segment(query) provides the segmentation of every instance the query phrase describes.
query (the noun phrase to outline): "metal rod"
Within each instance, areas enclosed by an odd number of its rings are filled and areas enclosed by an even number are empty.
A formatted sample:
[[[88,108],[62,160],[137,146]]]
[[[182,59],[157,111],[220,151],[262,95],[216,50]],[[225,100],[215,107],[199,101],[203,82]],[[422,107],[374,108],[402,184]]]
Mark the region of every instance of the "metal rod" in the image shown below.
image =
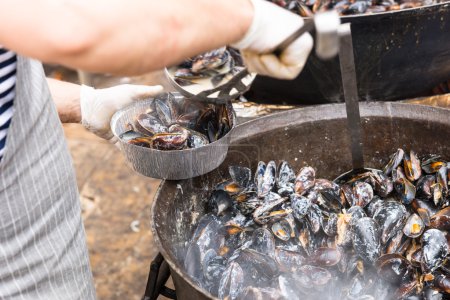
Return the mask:
[[[161,265],[164,260],[163,256],[159,253],[156,257],[152,262],[150,266],[147,283],[144,295],[142,299],[143,300],[149,300],[153,299],[155,291],[157,281],[158,277],[159,269]]]
[[[351,140],[351,149],[353,170],[363,169],[364,165],[362,141],[362,135],[360,114],[359,107],[359,100],[356,77],[353,48],[350,23],[347,23],[340,26],[339,30],[340,42],[339,56],[341,72],[346,108],[348,129]]]

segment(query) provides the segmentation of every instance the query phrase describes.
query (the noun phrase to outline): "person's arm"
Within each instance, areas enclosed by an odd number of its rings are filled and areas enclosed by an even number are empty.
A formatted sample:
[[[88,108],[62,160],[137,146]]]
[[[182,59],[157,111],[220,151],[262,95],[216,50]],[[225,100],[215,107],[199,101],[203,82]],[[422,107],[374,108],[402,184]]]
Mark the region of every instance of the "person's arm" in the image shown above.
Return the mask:
[[[47,80],[50,90],[53,99],[57,108],[58,114],[62,123],[81,123],[80,95],[81,86],[76,84],[71,83],[57,80],[49,78]]]
[[[61,123],[82,123],[88,130],[105,139],[110,140],[113,138],[109,123],[113,114],[118,110],[128,105],[133,101],[153,97],[163,91],[163,87],[159,85],[154,86],[136,85],[125,84],[102,89],[96,89],[84,85],[82,86],[75,84],[48,78],[47,80],[51,95],[56,106]]]
[[[125,1],[121,0],[0,0],[0,44],[23,55],[36,58],[44,62],[57,63],[79,69],[90,71],[126,74],[139,74],[171,65],[193,55],[237,41],[244,36],[252,21],[253,11],[251,2],[247,0],[137,0]]]

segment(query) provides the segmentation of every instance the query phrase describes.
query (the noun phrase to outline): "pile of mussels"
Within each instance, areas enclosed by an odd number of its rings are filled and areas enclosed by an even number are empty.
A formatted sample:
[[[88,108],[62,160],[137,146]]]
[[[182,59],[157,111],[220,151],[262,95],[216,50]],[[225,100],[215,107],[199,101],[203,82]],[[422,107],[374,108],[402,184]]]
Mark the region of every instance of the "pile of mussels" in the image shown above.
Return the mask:
[[[134,123],[128,125],[128,130],[120,135],[120,139],[131,144],[159,150],[178,150],[202,147],[219,139],[228,133],[234,125],[234,118],[232,104],[214,105],[196,101],[192,101],[180,96],[176,96],[171,93],[167,93],[156,98],[146,112],[136,116]]]
[[[399,10],[403,9],[412,8],[440,3],[447,1],[435,0],[268,0],[303,17],[311,17],[317,12],[334,9],[341,15],[365,14]]]
[[[285,160],[277,167],[275,162],[259,163],[253,179],[250,168],[235,166],[229,168],[231,179],[217,185],[207,201],[207,213],[200,219],[187,249],[184,264],[185,270],[199,286],[222,299],[442,299],[450,297],[450,261],[448,261],[450,220],[449,192],[450,164],[437,156],[429,156],[420,160],[413,151],[407,153],[399,148],[383,170],[368,170],[338,184],[325,179],[316,178],[314,169],[308,166],[301,169],[297,175]]]
[[[188,59],[184,61],[179,65],[175,67],[174,79],[179,85],[184,86],[195,84],[197,80],[205,79],[210,80],[213,87],[218,86],[225,78],[234,76],[239,72],[243,70],[243,62],[238,51],[232,48],[223,47],[221,48],[212,50]]]

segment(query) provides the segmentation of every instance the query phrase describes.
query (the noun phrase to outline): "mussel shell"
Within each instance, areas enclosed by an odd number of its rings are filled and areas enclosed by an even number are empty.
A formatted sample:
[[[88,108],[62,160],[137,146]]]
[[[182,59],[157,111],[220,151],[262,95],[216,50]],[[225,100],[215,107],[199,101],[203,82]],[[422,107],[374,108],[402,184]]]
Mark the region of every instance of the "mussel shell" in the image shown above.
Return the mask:
[[[371,218],[367,217],[363,217],[357,221],[354,227],[353,246],[355,253],[359,255],[362,259],[369,263],[373,262],[380,256],[381,250],[381,246],[380,242],[381,232],[376,222]]]
[[[410,265],[407,259],[401,255],[397,254],[385,254],[387,255],[380,256],[375,263],[375,266],[377,270],[378,276],[391,283],[398,284],[406,273]]]
[[[257,191],[258,197],[264,198],[273,188],[276,180],[276,165],[274,161],[270,161],[266,166],[262,177],[259,177],[259,173],[258,172],[257,183]]]
[[[153,148],[152,147],[153,138],[151,137],[145,136],[141,136],[143,137],[139,137],[128,140],[128,143],[131,144],[138,146],[149,148]]]
[[[308,167],[303,167],[299,172],[295,180],[295,192],[299,194],[301,194],[308,190],[310,188],[314,186],[315,182],[315,171],[312,167],[306,166]]]
[[[423,161],[421,165],[422,169],[428,174],[432,174],[438,172],[439,169],[447,163],[442,160],[441,160],[439,156],[435,156]]]
[[[317,233],[320,229],[323,221],[322,220],[322,214],[321,210],[318,205],[314,204],[312,204],[307,213],[307,221],[309,222],[311,229],[313,233]]]
[[[280,267],[280,271],[285,272],[295,272],[304,264],[306,259],[301,253],[294,251],[290,251],[278,248],[275,251],[275,258],[278,263]]]
[[[202,264],[203,274],[204,278],[208,281],[214,283],[218,283],[220,280],[222,275],[226,268],[225,265],[225,260],[222,256],[218,256],[216,252],[212,248],[205,253]]]
[[[430,199],[433,195],[432,194],[431,187],[435,182],[435,176],[433,175],[425,175],[418,180],[416,184],[417,195],[426,199]]]
[[[273,234],[267,229],[266,228],[262,228],[260,227],[253,231],[252,238],[252,242],[250,246],[252,250],[253,249],[261,253],[265,253],[271,256],[275,256],[275,242]]]
[[[323,209],[327,211],[332,211],[336,213],[340,212],[344,207],[346,202],[341,200],[341,198],[335,190],[331,188],[326,188],[319,191],[317,197],[316,201],[319,206]],[[308,193],[308,195],[310,194],[312,193]]]
[[[129,142],[129,141],[134,139],[143,137],[143,135],[141,133],[137,132],[132,129],[123,133],[118,137],[125,142]]]
[[[283,219],[279,221],[272,224],[271,229],[273,234],[279,239],[283,241],[288,241],[291,237],[291,228],[289,224],[286,220]]]
[[[394,182],[394,186],[401,199],[404,204],[410,204],[415,198],[416,193],[416,189],[414,185],[407,179],[403,178],[399,178]]]
[[[440,274],[436,276],[435,277],[434,281],[434,285],[438,290],[439,291],[448,294],[450,294],[450,278],[448,275]]]
[[[160,133],[168,132],[168,127],[163,124],[158,118],[150,114],[149,114],[143,113],[145,114],[140,114],[136,119],[135,125],[136,129],[140,133],[144,135],[151,136],[155,134]]]
[[[218,253],[220,248],[223,244],[225,237],[218,233],[223,225],[220,221],[216,219],[212,219],[211,221],[204,225],[202,229],[195,233],[197,237],[194,241],[198,246],[200,250],[202,257],[209,249],[213,249]]]
[[[155,104],[157,117],[164,126],[168,127],[172,125],[176,119],[176,113],[172,110],[172,106],[170,104],[170,99],[166,99],[165,101],[161,99],[155,99]]]
[[[387,197],[393,190],[393,181],[386,175],[382,172],[381,171],[373,170],[371,173],[370,179],[370,183],[371,183],[376,194],[382,197]]]
[[[226,47],[220,47],[222,48],[212,50],[201,54],[196,56],[192,58],[192,72],[197,73],[201,73],[207,70],[213,70],[219,68],[223,65],[229,60],[231,59],[230,53],[226,49]]]
[[[260,185],[262,184],[262,179],[265,173],[266,165],[263,161],[259,161],[258,163],[254,177],[254,182],[256,186],[257,189],[260,189]]]
[[[351,245],[352,241],[353,235],[352,227],[350,225],[351,215],[349,214],[343,213],[345,214],[340,214],[338,215],[337,226],[337,233],[336,244],[339,246],[345,247]]]
[[[426,300],[441,300],[445,299],[442,293],[440,293],[437,289],[429,287],[425,287],[423,291],[423,299]],[[436,286],[440,283],[435,282],[434,285]]]
[[[272,221],[270,220],[275,221],[276,216],[278,220],[279,219],[285,216],[291,212],[287,210],[279,210],[274,213],[276,214],[270,214],[273,209],[287,200],[287,198],[277,198],[276,200],[268,202],[263,202],[260,206],[255,209],[252,215],[253,215],[253,220],[257,223],[261,225],[267,224],[267,222]]]
[[[277,184],[279,188],[285,187],[290,183],[294,183],[296,177],[294,171],[291,167],[286,161],[282,161],[278,167],[278,171]]]
[[[353,202],[354,193],[353,195],[353,190],[350,185],[351,184],[343,184],[340,188],[340,193],[341,203],[345,204],[346,202],[348,206],[352,206],[354,201]]]
[[[404,277],[398,286],[393,296],[393,299],[415,299],[415,297],[419,295],[417,295],[417,286],[420,284],[415,272],[410,267],[404,276]]]
[[[240,186],[244,188],[246,188],[250,185],[251,181],[251,171],[250,169],[246,167],[236,166],[230,166],[229,169],[229,173],[233,181],[234,182],[235,182]]]
[[[222,190],[215,190],[211,195],[208,202],[208,206],[211,212],[217,215],[221,215],[227,210],[232,207],[233,203],[233,200],[230,195],[226,192]]]
[[[309,279],[306,275],[302,274],[292,273],[283,273],[278,278],[278,282],[279,286],[283,299],[298,300],[304,299],[304,296],[309,294],[311,288],[311,284]]]
[[[238,263],[233,261],[227,267],[221,278],[219,285],[218,295],[221,300],[227,297],[231,299],[235,299],[237,297],[244,287],[244,273],[241,267]]]
[[[421,174],[422,174],[420,161],[416,155],[414,151],[411,150],[409,154],[405,153],[403,160],[404,169],[405,175],[409,181],[413,182],[414,181],[420,178]]]
[[[430,273],[439,268],[448,254],[449,250],[446,237],[444,233],[437,229],[429,229],[424,232],[421,239],[422,247],[422,271],[426,273]]]
[[[330,267],[336,265],[340,262],[342,255],[340,251],[336,248],[332,248],[320,247],[314,251],[314,253],[307,258],[307,264],[308,264],[321,267]]]
[[[301,267],[300,268],[300,272],[308,276],[309,279],[314,286],[323,286],[325,285],[331,280],[332,276],[330,272],[326,269],[319,267],[309,265],[305,265]]]
[[[237,259],[236,260],[244,270],[245,274],[249,275],[252,279],[257,280],[271,279],[278,275],[279,273],[278,265],[274,258],[266,254],[261,253],[251,249],[245,249],[241,250]]]
[[[152,148],[160,150],[179,150],[183,149],[187,146],[187,142],[188,134],[184,133],[180,133],[176,132],[178,133],[163,133],[155,134],[151,139],[151,144]]]
[[[196,243],[191,243],[186,253],[186,255],[184,261],[184,268],[189,275],[190,275],[192,279],[198,283],[202,280],[203,274],[201,259],[201,251],[199,247]]]
[[[386,175],[390,175],[391,174],[393,169],[395,169],[402,163],[404,154],[404,150],[399,148],[391,157],[389,161],[385,167],[384,166],[383,171]]]
[[[420,208],[425,210],[428,212],[429,216],[432,216],[438,212],[438,208],[431,202],[421,200],[416,198],[416,199],[413,200],[411,204],[412,208],[418,213],[419,213],[418,210]]]
[[[277,300],[281,300],[283,299],[281,293],[278,289],[272,288],[264,288],[248,286],[243,290],[241,294],[240,293],[236,299],[237,300],[263,300],[268,299]]]
[[[352,206],[359,206],[363,208],[367,206],[372,200],[374,195],[373,189],[371,185],[365,182],[356,182],[353,188],[353,201]]]
[[[187,142],[187,146],[190,148],[199,148],[205,146],[209,144],[209,142],[208,138],[204,135],[198,132],[194,131],[190,131],[189,138],[188,136]]]
[[[290,198],[294,216],[297,220],[301,220],[305,217],[309,210],[311,206],[311,201],[307,198],[296,194],[292,194]]]
[[[449,180],[448,175],[448,170],[446,166],[442,166],[439,170],[436,175],[436,181],[442,186],[443,194],[446,196],[448,193],[448,184]]]
[[[440,206],[441,202],[443,199],[444,193],[443,186],[438,182],[437,182],[432,185],[431,184],[432,197],[433,201],[436,206]]]
[[[341,271],[349,278],[354,277],[354,276],[359,274],[363,275],[365,272],[364,261],[358,256],[360,255],[352,254],[353,255],[348,254],[348,260],[347,258],[345,269]],[[346,257],[343,254],[342,258]],[[340,260],[343,261],[343,259]]]
[[[331,237],[335,236],[337,233],[337,224],[338,218],[337,214],[333,213],[331,213],[326,219],[325,217],[322,224],[322,228],[325,233],[326,234]]]
[[[411,242],[411,240],[408,236],[404,235],[403,231],[399,230],[398,233],[391,238],[387,245],[385,252],[389,254],[390,253],[397,253],[402,254],[406,251],[409,246]]]
[[[310,228],[308,224],[304,219],[301,223],[302,225],[300,229],[299,230],[299,241],[302,246],[303,250],[309,255],[313,252],[314,248],[314,238]]]
[[[414,213],[412,214],[411,214],[407,220],[403,229],[403,233],[407,236],[412,238],[416,238],[420,236],[423,232],[425,228],[425,225],[423,221],[420,216]]]
[[[387,199],[382,200],[382,199],[375,195],[373,200],[366,206],[365,211],[367,212],[367,216],[372,217],[373,217],[374,214],[378,209]]]
[[[449,231],[450,229],[450,207],[447,207],[441,210],[431,217],[430,222],[430,226],[437,229],[442,230]]]
[[[387,201],[382,204],[374,214],[373,219],[379,224],[381,231],[381,240],[383,244],[386,244],[389,239],[397,233],[397,231],[402,229],[407,217],[407,213],[405,207],[400,203],[396,201]]]

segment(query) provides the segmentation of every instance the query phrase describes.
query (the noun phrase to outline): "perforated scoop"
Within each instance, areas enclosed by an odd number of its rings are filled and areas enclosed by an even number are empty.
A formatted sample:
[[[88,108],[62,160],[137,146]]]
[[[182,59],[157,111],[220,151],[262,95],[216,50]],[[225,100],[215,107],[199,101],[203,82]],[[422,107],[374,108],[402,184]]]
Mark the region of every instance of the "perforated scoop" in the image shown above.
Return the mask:
[[[217,104],[221,104],[233,100],[237,99],[249,89],[251,84],[256,76],[254,73],[249,73],[247,69],[243,67],[239,72],[225,76],[219,84],[215,86],[210,78],[195,80],[191,85],[189,82],[177,80],[175,74],[177,67],[165,68],[165,73],[169,81],[176,90],[186,97],[195,100]],[[302,35],[308,32],[312,32],[316,26],[318,30],[317,35],[316,52],[319,57],[329,58],[335,55],[338,48],[336,35],[337,26],[340,22],[337,14],[333,12],[327,12],[316,15],[315,19],[307,19],[302,27],[297,30],[280,43],[277,47],[267,53],[273,53],[278,56],[297,39]]]

